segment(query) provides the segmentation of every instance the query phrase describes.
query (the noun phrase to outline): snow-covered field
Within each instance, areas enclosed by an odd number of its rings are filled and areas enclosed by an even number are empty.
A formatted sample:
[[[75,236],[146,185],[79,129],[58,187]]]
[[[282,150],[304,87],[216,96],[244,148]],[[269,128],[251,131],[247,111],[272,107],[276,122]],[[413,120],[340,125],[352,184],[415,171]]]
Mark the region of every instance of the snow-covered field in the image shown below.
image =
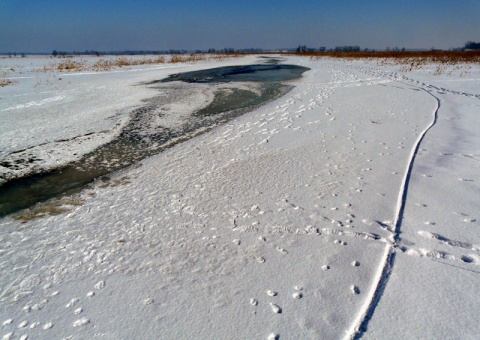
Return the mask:
[[[0,321],[3,339],[93,339],[330,339],[363,337],[369,339],[444,338],[477,339],[480,335],[480,212],[480,66],[434,76],[435,65],[403,74],[398,66],[378,66],[374,63],[288,57],[286,62],[311,68],[287,95],[223,125],[113,175],[111,181],[99,183],[75,198],[81,205],[66,205],[64,213],[35,219],[8,216],[0,220]],[[259,62],[252,56],[241,59],[218,62],[140,67],[110,72],[44,75],[22,67],[22,73],[8,75],[19,83],[0,88],[0,158],[27,149],[42,159],[42,168],[72,160],[114,137],[128,120],[128,112],[154,93],[152,89],[137,84],[163,78],[169,74],[211,67]],[[42,64],[36,58],[27,62]]]

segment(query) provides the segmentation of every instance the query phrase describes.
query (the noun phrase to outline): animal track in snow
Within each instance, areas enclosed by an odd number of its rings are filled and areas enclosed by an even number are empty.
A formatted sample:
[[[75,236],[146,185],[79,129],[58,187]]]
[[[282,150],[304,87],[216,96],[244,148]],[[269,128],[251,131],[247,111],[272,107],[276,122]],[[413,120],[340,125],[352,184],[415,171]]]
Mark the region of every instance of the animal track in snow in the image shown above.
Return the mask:
[[[154,300],[151,298],[146,298],[143,300],[143,304],[146,305],[150,305],[154,303]]]
[[[300,291],[296,291],[298,292],[293,293],[292,297],[295,299],[300,299],[304,296],[303,295]]]
[[[24,328],[28,325],[29,322],[27,321],[22,321],[18,326],[17,328],[19,329]]]
[[[419,235],[425,238],[438,240],[440,242],[444,244],[446,244],[453,247],[457,247],[465,249],[477,251],[480,250],[480,246],[474,246],[473,244],[466,242],[454,240],[452,240],[443,236],[439,234],[433,233],[426,231],[418,231]]]
[[[78,298],[74,298],[72,299],[71,299],[69,303],[66,306],[66,308],[69,308],[75,305],[79,300]]]
[[[260,263],[264,263],[265,262],[265,258],[260,256],[261,257],[257,257],[257,261]]]
[[[480,262],[480,257],[477,256],[478,260],[476,262],[474,256],[463,255],[459,256],[455,256],[448,253],[444,251],[434,250],[421,248],[417,249],[413,248],[409,248],[405,246],[399,248],[406,254],[411,256],[420,257],[424,257],[436,260],[442,260],[459,261],[470,264],[470,263],[477,264]]]
[[[23,290],[28,290],[32,289],[40,284],[41,281],[38,275],[30,275],[21,281],[20,286]]]
[[[322,235],[333,235],[344,236],[354,238],[358,238],[368,240],[379,240],[383,242],[391,243],[388,240],[376,234],[364,232],[356,232],[349,230],[341,229],[324,228],[320,230]],[[333,242],[336,244],[347,245],[347,243],[336,238]],[[374,221],[386,226],[385,229],[389,230],[387,225],[378,221]],[[341,222],[339,221],[332,221],[332,223],[337,222]],[[338,226],[344,226],[342,224]]]
[[[461,255],[461,259],[460,257],[461,261],[462,261],[466,263],[470,263],[474,262],[474,259],[473,258],[469,256],[463,255],[462,257]]]
[[[99,290],[103,289],[105,286],[105,281],[101,280],[103,281],[99,281],[97,284],[96,283],[94,287]]]
[[[43,326],[44,331],[45,330],[50,329],[53,327],[53,323],[51,322],[47,323]]]
[[[282,312],[282,311],[281,307],[275,304],[271,303],[270,304],[271,307],[273,312],[277,314],[281,314]]]
[[[91,322],[90,321],[88,318],[85,317],[77,320],[73,323],[73,327],[78,327],[83,326]]]
[[[38,322],[34,322],[30,325],[30,329],[33,329],[40,325],[40,323]]]

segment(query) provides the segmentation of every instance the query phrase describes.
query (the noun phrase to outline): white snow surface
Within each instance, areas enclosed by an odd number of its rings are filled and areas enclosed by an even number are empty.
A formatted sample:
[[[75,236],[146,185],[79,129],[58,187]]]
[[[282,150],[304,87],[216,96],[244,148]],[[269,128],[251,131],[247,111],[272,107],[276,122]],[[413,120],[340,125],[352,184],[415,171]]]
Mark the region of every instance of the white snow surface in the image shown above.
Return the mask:
[[[480,267],[479,199],[480,187],[480,67],[434,75],[436,64],[419,71],[401,72],[397,66],[379,66],[374,63],[288,57],[286,62],[312,68],[301,79],[290,82],[296,87],[286,95],[209,132],[177,145],[116,174],[110,182],[97,184],[78,195],[82,205],[66,206],[64,213],[32,219],[10,216],[0,219],[0,321],[2,338],[151,339],[330,339],[362,337],[375,339],[446,338],[476,339],[480,334]],[[148,87],[134,85],[186,70],[256,62],[254,56],[228,62],[144,68],[131,71],[64,76],[72,85],[57,89],[46,85],[42,92],[32,89],[36,79],[19,79],[19,83],[0,88],[1,154],[39,146],[93,133],[96,139],[86,144],[73,143],[64,153],[83,153],[105,142],[104,136],[114,136],[128,118],[123,114],[153,93]],[[55,200],[42,206],[46,210],[63,202]],[[58,154],[59,163],[68,156]]]

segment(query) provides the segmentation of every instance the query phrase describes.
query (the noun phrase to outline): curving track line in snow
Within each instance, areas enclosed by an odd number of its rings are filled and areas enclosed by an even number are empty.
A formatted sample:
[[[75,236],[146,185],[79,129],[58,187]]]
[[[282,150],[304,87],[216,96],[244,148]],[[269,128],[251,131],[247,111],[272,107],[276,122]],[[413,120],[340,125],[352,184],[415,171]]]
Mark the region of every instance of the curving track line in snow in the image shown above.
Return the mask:
[[[392,244],[387,244],[383,258],[383,267],[378,273],[375,282],[377,282],[376,286],[370,292],[365,305],[359,313],[352,326],[347,333],[346,339],[361,339],[367,330],[368,324],[373,315],[378,304],[384,292],[394,266],[396,255],[396,245],[399,239],[399,235],[401,227],[408,193],[409,183],[415,159],[421,143],[427,133],[436,123],[438,119],[438,113],[441,104],[439,98],[434,95],[425,89],[420,87],[414,86],[436,99],[436,107],[433,114],[433,121],[422,131],[412,149],[406,171],[401,185],[397,202]]]

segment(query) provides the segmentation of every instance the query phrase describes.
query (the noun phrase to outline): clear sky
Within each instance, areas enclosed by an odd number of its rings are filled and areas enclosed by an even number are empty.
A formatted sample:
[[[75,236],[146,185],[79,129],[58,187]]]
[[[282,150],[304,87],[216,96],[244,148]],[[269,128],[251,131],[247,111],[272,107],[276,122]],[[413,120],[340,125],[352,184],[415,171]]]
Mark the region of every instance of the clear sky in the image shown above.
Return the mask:
[[[0,52],[49,52],[53,50],[71,51],[98,50],[102,51],[131,49],[132,50],[201,49],[230,47],[237,48],[278,48],[305,45],[309,47],[352,45],[380,49],[388,47],[425,48],[447,48],[463,46],[469,40],[480,41],[480,0],[241,0],[94,0],[0,0]]]

